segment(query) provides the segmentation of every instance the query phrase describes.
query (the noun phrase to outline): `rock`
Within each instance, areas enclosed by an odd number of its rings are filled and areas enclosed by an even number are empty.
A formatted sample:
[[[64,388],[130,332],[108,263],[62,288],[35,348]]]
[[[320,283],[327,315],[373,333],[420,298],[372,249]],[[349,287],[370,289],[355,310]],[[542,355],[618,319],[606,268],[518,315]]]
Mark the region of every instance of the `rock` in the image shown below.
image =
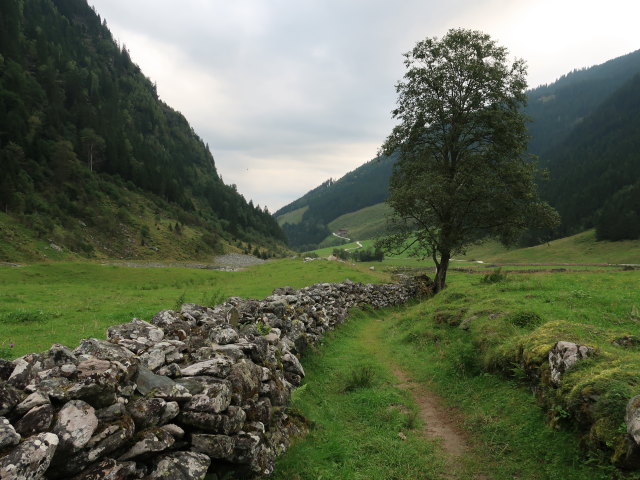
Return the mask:
[[[160,425],[167,422],[175,417],[179,413],[179,408],[177,402],[167,402],[161,398],[141,398],[132,402],[127,405],[127,410],[133,419],[137,429],[144,429]]]
[[[188,390],[168,377],[155,374],[145,367],[140,366],[138,369],[138,375],[136,379],[136,387],[139,392],[144,395],[151,395],[168,400],[185,400],[192,397]]]
[[[176,452],[160,456],[155,462],[155,466],[147,478],[151,480],[161,479],[166,480],[203,480],[211,462],[210,458],[202,453],[190,452]]]
[[[178,426],[174,424],[167,424],[160,427],[160,428],[165,431],[172,435],[175,439],[182,439],[185,435],[185,431],[181,428]]]
[[[133,419],[127,413],[120,418],[110,423],[102,424],[86,445],[88,451],[86,455],[88,461],[91,462],[95,461],[102,457],[120,449],[131,441],[135,432],[135,425]]]
[[[178,422],[182,424],[194,427],[209,432],[218,433],[222,433],[226,435],[237,433],[241,429],[246,417],[245,412],[240,407],[230,406],[225,414],[215,414],[204,412],[197,412],[185,411],[180,413],[178,417]]]
[[[7,381],[16,366],[11,361],[1,358],[0,359],[0,381]]]
[[[15,429],[24,437],[46,431],[50,428],[53,418],[54,413],[52,405],[49,402],[35,407],[28,411],[15,425]]]
[[[30,437],[0,459],[0,478],[3,480],[38,480],[43,478],[45,472],[48,468],[58,445],[58,437],[52,433],[40,433],[40,434]]]
[[[209,339],[220,345],[232,344],[237,342],[239,338],[239,334],[235,329],[229,326],[223,328],[211,330],[209,335]]]
[[[83,356],[88,357],[95,357],[99,359],[123,362],[132,359],[135,355],[132,351],[122,346],[106,341],[93,338],[82,340],[81,343],[73,352],[78,357]]]
[[[1,451],[8,447],[14,446],[18,444],[21,438],[9,421],[9,420],[4,417],[0,417],[0,451]]]
[[[210,390],[207,394],[198,394],[193,396],[183,405],[183,409],[186,410],[198,412],[208,412],[219,413],[227,409],[231,401],[231,393],[229,387],[223,384],[220,384],[218,393]]]
[[[5,415],[13,410],[15,406],[19,404],[26,396],[16,388],[6,382],[0,382],[0,415]]]
[[[231,401],[239,405],[244,400],[257,396],[260,391],[262,374],[262,368],[251,362],[244,360],[233,365],[230,373],[227,378],[231,383],[231,390],[232,394]]]
[[[131,322],[107,328],[107,337],[110,342],[123,346],[136,353],[141,353],[162,340],[164,336],[164,331],[150,323],[134,318]]]
[[[50,404],[50,401],[48,395],[39,391],[36,391],[28,396],[26,399],[16,406],[13,413],[16,415],[23,415],[30,410],[35,407],[42,406],[40,405]]]
[[[64,365],[77,365],[78,360],[72,350],[65,346],[60,344],[54,344],[48,351],[43,353],[43,369],[50,369],[54,367],[60,367]]]
[[[215,358],[201,362],[196,363],[181,369],[181,374],[184,376],[191,376],[210,375],[225,378],[229,373],[233,364],[231,360],[225,357],[217,356]]]
[[[42,369],[41,355],[35,354],[28,354],[13,360],[14,368],[6,383],[19,389],[23,389],[33,382],[37,375]]]
[[[140,432],[137,436],[139,439],[127,452],[120,456],[118,460],[123,461],[129,460],[140,456],[163,451],[168,449],[176,442],[173,436],[165,430],[157,428],[153,428]]]
[[[627,426],[627,433],[632,437],[636,444],[640,446],[640,395],[637,395],[629,400],[626,409],[626,413],[625,422]]]
[[[111,458],[107,458],[91,466],[71,479],[72,480],[126,480],[133,477],[136,472],[136,467],[135,462],[119,462]]]
[[[573,367],[579,360],[590,357],[595,353],[595,348],[588,346],[582,346],[571,342],[563,341],[559,341],[554,346],[549,353],[549,365],[551,372],[551,381],[553,385],[558,386],[562,375]]]
[[[64,405],[58,413],[58,417],[55,425],[53,431],[58,437],[60,441],[60,450],[67,452],[74,452],[85,446],[91,438],[98,425],[98,419],[92,406],[81,400],[72,400]]]
[[[201,434],[192,434],[191,439],[192,451],[203,453],[212,458],[230,460],[234,447],[234,441],[232,437],[225,435]]]

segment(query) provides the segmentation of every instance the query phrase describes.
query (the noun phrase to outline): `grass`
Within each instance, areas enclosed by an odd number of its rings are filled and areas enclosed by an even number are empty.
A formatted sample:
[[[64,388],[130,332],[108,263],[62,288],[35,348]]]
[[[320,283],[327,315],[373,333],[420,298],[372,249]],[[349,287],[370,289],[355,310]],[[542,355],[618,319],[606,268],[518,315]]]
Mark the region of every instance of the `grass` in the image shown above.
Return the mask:
[[[299,260],[281,260],[265,263],[240,272],[228,272],[183,268],[137,268],[89,263],[63,263],[39,264],[20,267],[0,267],[0,350],[0,354],[13,358],[27,353],[43,351],[55,342],[75,346],[81,338],[94,337],[103,338],[108,326],[126,322],[135,317],[148,320],[161,309],[174,309],[187,302],[209,305],[221,303],[228,296],[264,298],[275,288],[288,285],[298,288],[315,283],[339,281],[349,278],[354,281],[373,282],[385,279],[384,275],[364,269],[359,270],[343,263],[321,261],[304,263]],[[14,344],[14,348],[8,349],[8,344]]]
[[[626,439],[623,422],[627,400],[640,393],[640,348],[620,348],[612,342],[617,338],[638,334],[640,323],[637,313],[640,272],[630,272],[509,275],[507,279],[493,284],[483,284],[477,276],[454,275],[447,291],[413,309],[397,321],[389,336],[396,345],[398,358],[408,359],[405,365],[422,378],[427,379],[455,404],[466,403],[472,411],[484,395],[488,395],[487,404],[514,402],[506,397],[501,400],[483,386],[485,381],[507,386],[500,395],[509,395],[518,384],[525,386],[536,376],[537,395],[544,405],[547,421],[556,427],[575,431],[592,458],[584,458],[604,464],[618,459]],[[564,376],[560,388],[552,388],[548,382],[547,353],[559,339],[594,347],[598,353],[594,358],[583,362]],[[491,423],[502,421],[497,408]],[[524,412],[531,413],[534,403],[532,398]],[[457,317],[463,319],[456,322],[440,320]],[[456,327],[463,323],[466,330]]]
[[[468,434],[472,449],[460,460],[454,478],[469,479],[482,472],[493,480],[538,480],[556,478],[602,480],[640,478],[637,473],[619,471],[609,464],[619,434],[626,401],[639,392],[640,353],[637,348],[625,349],[611,344],[612,339],[638,331],[638,292],[640,272],[570,273],[559,274],[513,275],[497,283],[481,284],[481,277],[452,273],[449,289],[433,299],[407,308],[358,314],[336,332],[322,349],[303,361],[307,374],[304,387],[296,394],[294,406],[313,422],[310,435],[296,444],[278,463],[275,478],[311,479],[322,478],[446,478],[442,451],[406,425],[416,426],[415,415],[406,414],[400,419],[389,413],[389,406],[400,404],[415,412],[411,399],[397,389],[390,363],[398,363],[410,376],[441,395]],[[529,366],[537,354],[544,357],[555,341],[563,339],[595,346],[601,354],[595,360],[586,361],[567,374],[556,393],[532,395],[522,356],[529,357]],[[575,417],[583,410],[586,391],[597,394],[600,400],[590,403],[597,426],[590,430]],[[407,434],[409,443],[397,442],[397,431]],[[453,318],[468,320],[465,331]],[[416,456],[423,470],[416,470]]]
[[[294,225],[300,223],[304,214],[308,210],[309,206],[305,206],[300,208],[284,214],[278,217],[277,218],[277,223],[281,226],[287,223]]]
[[[397,387],[387,365],[378,357],[372,347],[364,342],[371,315],[360,312],[334,334],[323,349],[305,358],[306,379],[304,385],[293,394],[293,406],[312,422],[310,432],[305,439],[294,444],[277,463],[274,479],[300,480],[323,479],[411,480],[436,478],[443,473],[443,462],[435,442],[424,441],[416,430],[409,429],[417,426],[409,395]],[[399,433],[407,436],[404,441]]]

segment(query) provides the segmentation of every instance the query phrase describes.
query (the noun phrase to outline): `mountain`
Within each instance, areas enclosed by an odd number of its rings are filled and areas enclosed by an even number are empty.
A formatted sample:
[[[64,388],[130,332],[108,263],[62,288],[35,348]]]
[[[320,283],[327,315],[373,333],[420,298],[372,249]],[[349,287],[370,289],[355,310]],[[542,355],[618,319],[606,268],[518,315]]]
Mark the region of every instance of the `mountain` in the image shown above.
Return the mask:
[[[640,150],[640,74],[637,74],[614,92],[568,134],[564,140],[542,157],[550,173],[550,181],[542,185],[541,193],[561,214],[563,221],[558,234],[565,236],[596,226],[597,238],[615,240],[625,238],[632,239],[640,237]]]
[[[531,120],[529,127],[530,137],[529,152],[539,156],[539,164],[550,171],[550,181],[540,182],[541,196],[559,210],[563,218],[561,227],[555,232],[533,232],[528,239],[534,241],[542,236],[556,238],[597,226],[598,238],[606,239],[637,238],[640,234],[640,227],[634,230],[633,225],[640,224],[640,203],[635,202],[640,194],[640,149],[637,143],[640,121],[637,101],[639,93],[637,76],[640,72],[640,50],[595,66],[571,72],[552,83],[529,90],[526,111]],[[362,224],[365,219],[379,226],[382,219],[371,217],[371,210],[361,210],[385,199],[392,166],[374,160],[360,168],[366,168],[368,176],[358,175],[360,169],[355,170],[338,181],[326,183],[278,211],[276,215],[293,247],[303,249],[329,244],[330,223],[346,228],[350,221],[358,231],[367,231]],[[353,206],[350,197],[351,191],[366,192],[369,177],[377,179],[369,203],[359,202]],[[331,186],[348,179],[349,189],[336,189]],[[339,218],[333,205],[339,205],[340,214],[353,213],[352,217]],[[380,228],[371,228],[368,235],[380,234]],[[382,207],[375,207],[375,212],[383,212]]]
[[[204,256],[232,245],[242,249],[254,243],[272,251],[283,247],[284,235],[270,213],[246,201],[233,186],[225,185],[218,175],[212,154],[184,117],[159,99],[154,85],[131,60],[126,48],[117,45],[103,20],[84,0],[1,0],[0,6],[0,208],[5,214],[0,231],[0,243],[11,242],[11,233],[21,224],[20,231],[37,242],[50,241],[83,256],[102,255],[139,256],[139,249],[119,250],[120,240],[113,238],[118,230],[132,242],[143,243],[145,255],[154,255],[147,241],[161,234],[168,239],[188,229],[198,246],[175,254]]]
[[[397,156],[375,158],[345,175],[337,181],[329,180],[309,192],[299,199],[291,203],[274,213],[286,235],[290,246],[302,250],[314,248],[331,233],[328,227],[329,223],[341,216],[384,201],[387,197],[389,179]]]

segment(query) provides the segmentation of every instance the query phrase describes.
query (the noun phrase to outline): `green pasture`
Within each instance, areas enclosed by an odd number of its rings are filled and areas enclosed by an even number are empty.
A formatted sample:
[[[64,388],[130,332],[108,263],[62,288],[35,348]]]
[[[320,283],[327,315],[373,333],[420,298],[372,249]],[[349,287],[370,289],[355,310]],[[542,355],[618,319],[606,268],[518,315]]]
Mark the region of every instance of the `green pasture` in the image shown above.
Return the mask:
[[[108,326],[126,322],[135,317],[148,320],[161,309],[174,309],[187,302],[209,305],[220,303],[229,296],[264,298],[275,288],[288,285],[298,288],[318,282],[338,282],[348,278],[354,281],[375,282],[384,277],[381,273],[355,269],[343,263],[322,261],[305,263],[298,259],[273,261],[238,272],[228,272],[188,268],[163,268],[115,266],[92,263],[57,263],[29,265],[18,267],[0,266],[0,356],[12,358],[31,352],[43,351],[56,342],[74,347],[82,338],[93,337],[103,338]]]

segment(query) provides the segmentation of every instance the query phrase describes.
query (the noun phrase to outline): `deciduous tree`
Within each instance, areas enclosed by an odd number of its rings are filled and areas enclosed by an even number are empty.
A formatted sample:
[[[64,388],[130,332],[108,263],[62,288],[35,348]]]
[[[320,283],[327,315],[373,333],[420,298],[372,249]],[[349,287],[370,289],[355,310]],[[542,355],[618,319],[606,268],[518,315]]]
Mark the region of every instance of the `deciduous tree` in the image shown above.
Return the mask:
[[[389,205],[394,209],[389,222],[390,234],[381,244],[389,251],[399,251],[411,249],[425,256],[431,256],[436,266],[436,291],[444,289],[450,259],[472,243],[488,236],[496,238],[505,244],[512,244],[526,227],[556,224],[558,215],[548,204],[539,200],[534,180],[535,164],[524,156],[527,144],[526,119],[521,110],[526,101],[526,66],[523,60],[508,60],[508,51],[482,32],[453,28],[442,39],[428,38],[417,43],[414,49],[405,54],[406,74],[397,85],[398,101],[392,116],[399,121],[381,149],[385,154],[400,153],[390,185]]]

